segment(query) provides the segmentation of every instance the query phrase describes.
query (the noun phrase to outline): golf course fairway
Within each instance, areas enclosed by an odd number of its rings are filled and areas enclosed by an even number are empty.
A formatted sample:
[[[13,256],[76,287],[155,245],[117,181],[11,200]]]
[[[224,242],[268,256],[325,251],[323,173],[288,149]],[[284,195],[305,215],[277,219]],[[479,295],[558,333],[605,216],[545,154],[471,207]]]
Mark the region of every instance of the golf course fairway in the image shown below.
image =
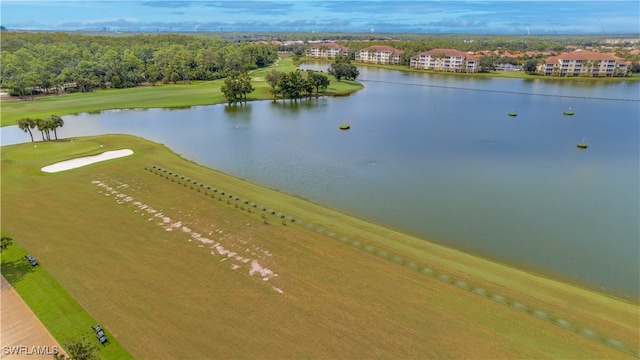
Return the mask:
[[[638,357],[639,305],[477,257],[362,220],[291,195],[257,185],[199,165],[177,155],[162,145],[132,136],[106,135],[5,146],[1,148],[2,233],[13,238],[15,247],[35,256],[41,265],[78,305],[136,359],[274,358],[398,358],[407,359],[448,358],[594,358],[613,359]],[[54,173],[40,171],[46,165],[121,149],[132,149],[131,155]],[[31,281],[6,264],[4,255],[2,271],[15,283]],[[88,329],[50,330],[61,344],[67,335]],[[31,302],[52,302],[48,295],[38,299],[38,291],[30,291]],[[31,306],[41,319],[44,310]]]

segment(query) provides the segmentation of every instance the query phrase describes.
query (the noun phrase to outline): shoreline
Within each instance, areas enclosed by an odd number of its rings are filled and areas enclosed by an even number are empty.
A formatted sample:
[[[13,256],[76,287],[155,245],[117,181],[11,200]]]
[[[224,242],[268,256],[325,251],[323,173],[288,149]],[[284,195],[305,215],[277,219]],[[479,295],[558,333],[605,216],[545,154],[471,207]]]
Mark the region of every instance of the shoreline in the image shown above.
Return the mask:
[[[57,115],[61,116],[86,112],[102,111],[118,109],[149,108],[174,108],[224,104],[224,100],[217,95],[212,97],[211,94],[216,92],[223,80],[195,81],[190,84],[158,84],[154,86],[141,86],[125,89],[103,89],[87,93],[37,96],[34,100],[15,99],[3,100],[5,105],[0,108],[4,121],[0,122],[1,127],[13,125],[18,119],[28,117],[45,117],[51,115],[50,107],[58,109]],[[451,76],[477,78],[503,78],[520,79],[524,81],[538,80],[547,81],[599,81],[610,82],[629,81],[633,82],[640,81],[640,77],[609,78],[597,77],[555,77],[535,76],[524,74],[517,76],[509,76],[513,72],[469,73],[437,72],[433,71],[412,69],[399,66],[356,63],[357,66],[362,66],[411,73],[417,73],[441,76]],[[263,78],[267,71],[282,69],[288,69],[293,66],[291,59],[282,56],[277,64],[252,71],[252,77],[262,80],[253,80],[252,84],[257,86],[249,101],[273,100],[272,95],[268,93],[268,86],[264,84]],[[329,88],[337,85],[341,87],[319,95],[323,97],[332,96],[347,96],[365,88],[365,85],[355,79],[350,86],[346,80],[339,82],[334,80]],[[148,95],[150,91],[155,91],[157,96],[170,97],[175,103],[168,104],[154,103],[154,97]],[[313,62],[330,64],[332,61],[320,59],[304,58],[302,62]],[[211,85],[211,93],[203,93],[199,90],[204,85]],[[99,103],[93,98],[102,96],[112,98]],[[91,102],[96,101],[96,105],[78,104],[77,102]],[[174,89],[170,94],[164,93],[165,89]],[[13,113],[13,107],[21,109]],[[186,94],[185,91],[193,91],[193,94]],[[137,102],[133,101],[137,97],[142,99]],[[65,99],[69,99],[69,104],[64,104]],[[46,105],[40,106],[40,102],[46,102]]]
[[[366,311],[358,316],[369,317],[361,296],[372,296],[365,290],[370,286],[390,287],[404,284],[417,293],[411,302],[426,319],[439,318],[428,311],[441,308],[437,299],[441,296],[446,312],[457,313],[463,309],[464,326],[473,326],[489,313],[501,319],[498,328],[521,329],[523,335],[512,335],[525,342],[570,337],[600,354],[603,348],[618,354],[633,353],[637,347],[635,315],[639,304],[511,267],[398,231],[283,192],[268,188],[192,162],[160,144],[129,135],[104,135],[73,139],[76,145],[83,145],[81,153],[68,153],[61,158],[61,147],[72,152],[71,142],[44,145],[40,151],[53,156],[15,162],[33,150],[27,143],[3,148],[3,160],[11,160],[3,174],[3,206],[10,206],[14,211],[3,215],[3,227],[21,247],[29,248],[81,305],[90,305],[95,317],[121,334],[117,339],[126,347],[138,330],[127,331],[119,315],[135,318],[130,309],[139,307],[139,296],[151,296],[156,286],[140,288],[133,283],[132,294],[121,289],[127,283],[103,282],[95,291],[105,292],[105,305],[95,304],[96,297],[82,289],[95,283],[95,274],[78,275],[77,269],[101,267],[107,278],[122,276],[129,270],[110,266],[115,260],[99,251],[88,251],[109,240],[116,254],[129,254],[125,258],[142,260],[145,267],[154,259],[150,274],[194,282],[194,289],[201,288],[202,270],[216,271],[215,289],[225,290],[225,272],[230,274],[230,289],[243,288],[246,298],[255,291],[260,298],[283,299],[296,316],[298,306],[306,309],[316,286],[320,286],[321,300],[311,308],[323,312],[324,306],[339,307],[344,298],[341,292],[363,282],[367,284],[357,296],[357,307]],[[127,186],[118,186],[117,190],[170,215],[204,236],[206,232],[194,225],[199,221],[224,220],[248,231],[280,261],[268,266],[282,277],[274,284],[285,293],[274,292],[258,280],[256,289],[231,269],[223,271],[226,263],[201,253],[195,245],[175,241],[180,232],[160,231],[143,216],[125,211],[127,205],[117,205],[120,194],[96,198],[97,185],[87,185],[99,175],[101,184],[117,185],[116,179],[126,179]],[[295,222],[282,227],[270,214],[271,225],[252,225],[259,218],[260,210],[251,213],[211,198],[194,186],[180,185],[165,177],[164,170],[190,177],[193,184],[210,185],[296,218]],[[39,168],[42,164],[128,147],[139,155],[84,168],[75,171],[21,177],[18,168]],[[51,197],[38,197],[26,204],[18,191],[6,191],[18,185],[31,192],[40,189],[56,189]],[[56,260],[77,251],[83,254],[71,268]],[[49,226],[36,228],[20,221],[27,212]],[[74,218],[82,214],[84,219],[70,227],[59,222],[60,215]],[[123,310],[113,314],[111,305],[115,298],[122,301]],[[142,258],[136,246],[138,242],[151,244]],[[540,335],[531,334],[530,327],[550,327]],[[62,214],[46,212],[50,206],[62,206]],[[94,228],[93,240],[86,243],[84,233]],[[395,303],[394,290],[380,299]],[[592,340],[589,331],[596,331],[604,340]],[[312,272],[298,264],[317,264]],[[164,167],[151,172],[148,165],[154,163]],[[411,306],[401,306],[393,312],[411,311]],[[206,311],[197,301],[192,311]],[[178,257],[169,261],[161,255],[165,253]],[[458,310],[455,304],[461,301],[469,304]],[[87,199],[94,199],[89,203],[93,211],[86,211]],[[399,297],[413,296],[400,289]],[[42,238],[47,238],[47,249],[42,248]],[[323,287],[337,294],[328,297]],[[179,259],[179,272],[171,271]],[[112,218],[110,225],[104,224],[104,217]],[[129,240],[132,234],[138,239],[134,244]],[[175,291],[169,281],[167,292]],[[226,297],[207,298],[213,302]],[[619,352],[619,343],[627,349]],[[189,280],[197,272],[199,277]],[[115,239],[112,234],[123,234]],[[352,276],[357,269],[361,274]],[[141,192],[134,191],[144,185]]]
[[[491,263],[513,270],[578,288],[584,291],[596,293],[617,300],[634,304],[640,305],[640,296],[636,298],[631,294],[618,291],[602,291],[596,284],[574,278],[561,273],[528,267],[522,267],[476,252],[458,248],[447,244],[446,240],[440,241],[397,227],[392,224],[383,224],[360,215],[355,215],[347,210],[333,207],[320,201],[310,199],[283,189],[279,189],[268,187],[255,180],[248,180],[226,172],[201,164],[175,153],[186,161],[191,162],[212,172],[219,173],[224,176],[246,184],[252,187],[264,188],[268,191],[299,200],[312,206],[320,208],[330,212],[334,212],[381,229],[387,232],[396,233],[404,237],[411,238],[419,242],[423,242],[429,246],[440,247]],[[104,161],[126,157],[134,153],[132,149],[116,149],[106,151],[101,144],[94,154],[48,164],[39,170],[43,172],[52,174],[78,168]],[[138,137],[131,135],[106,135],[101,135],[72,138],[77,142],[81,141],[86,138],[97,138],[115,136],[129,136]],[[19,144],[3,145],[0,148],[29,145],[29,142]],[[41,143],[49,144],[54,142]]]
[[[551,76],[531,75],[518,71],[509,72],[507,71],[495,71],[483,73],[479,72],[472,73],[439,71],[419,69],[413,69],[403,65],[376,64],[353,62],[352,64],[359,66],[413,73],[420,73],[434,75],[468,77],[491,78],[506,78],[526,80],[544,80],[571,81],[604,81],[608,82],[627,81],[640,81],[640,76],[612,77],[595,77]],[[331,64],[333,60],[328,60],[316,58],[303,58],[301,62],[315,62]]]

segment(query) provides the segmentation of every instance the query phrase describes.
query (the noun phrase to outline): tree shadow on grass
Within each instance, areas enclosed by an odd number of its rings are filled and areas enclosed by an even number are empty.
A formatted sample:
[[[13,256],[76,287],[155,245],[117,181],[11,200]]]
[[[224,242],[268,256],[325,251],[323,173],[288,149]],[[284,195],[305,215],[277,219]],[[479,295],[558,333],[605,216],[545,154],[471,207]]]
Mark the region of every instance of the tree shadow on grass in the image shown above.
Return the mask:
[[[34,267],[24,258],[11,261],[1,261],[0,271],[2,275],[10,284],[14,285],[22,279],[25,275],[34,271]]]

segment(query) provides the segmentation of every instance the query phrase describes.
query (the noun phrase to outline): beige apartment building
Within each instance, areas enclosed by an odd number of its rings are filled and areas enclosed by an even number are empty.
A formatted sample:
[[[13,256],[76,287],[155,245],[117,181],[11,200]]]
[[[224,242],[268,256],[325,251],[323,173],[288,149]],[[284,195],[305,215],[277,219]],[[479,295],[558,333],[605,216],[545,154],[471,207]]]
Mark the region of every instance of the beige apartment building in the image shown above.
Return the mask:
[[[428,51],[418,54],[410,58],[410,67],[414,69],[425,69],[437,71],[460,72],[474,72],[479,69],[478,60],[472,55],[453,49],[433,49]]]
[[[358,62],[378,64],[388,64],[399,65],[401,62],[401,56],[403,52],[402,50],[396,49],[389,46],[376,45],[367,47],[355,52],[355,61]]]
[[[319,43],[317,44],[313,44],[310,48],[306,50],[306,56],[310,58],[335,59],[334,58],[339,55],[344,56],[348,56],[349,48],[340,45],[335,43]]]
[[[576,76],[593,77],[602,77],[625,76],[627,72],[627,66],[624,61],[613,56],[592,51],[576,51],[559,54],[559,55],[550,57],[542,64],[537,67],[538,74],[549,76],[565,76],[572,77]]]

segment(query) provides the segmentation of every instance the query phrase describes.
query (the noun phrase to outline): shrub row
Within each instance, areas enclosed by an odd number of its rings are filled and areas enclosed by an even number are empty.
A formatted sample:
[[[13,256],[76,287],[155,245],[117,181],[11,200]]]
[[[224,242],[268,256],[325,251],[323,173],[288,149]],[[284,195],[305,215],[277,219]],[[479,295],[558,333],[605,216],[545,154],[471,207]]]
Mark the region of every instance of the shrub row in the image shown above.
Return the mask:
[[[252,209],[259,209],[264,213],[268,213],[273,215],[282,220],[283,226],[287,222],[296,222],[295,218],[283,214],[267,207],[261,206],[256,203],[205,184],[160,167],[155,165],[146,165],[145,170],[165,178],[180,185],[184,186],[211,196],[211,198],[216,198],[220,201],[226,200],[229,205],[233,203],[236,208],[247,209],[248,212],[252,212]],[[266,219],[263,214],[264,223],[267,223]]]
[[[569,321],[552,315],[501,295],[473,285],[461,280],[453,278],[445,274],[404,259],[399,256],[392,255],[385,251],[363,244],[358,241],[353,241],[342,235],[338,240],[354,247],[362,249],[374,255],[406,267],[454,286],[464,291],[468,291],[487,299],[504,305],[565,329],[600,342],[617,350],[633,355],[640,355],[640,350],[613,338],[602,335],[589,328],[580,326]],[[217,196],[219,201],[226,197],[228,205],[234,200],[235,206],[244,209],[245,204],[250,212],[253,207],[261,210],[263,222],[268,224],[265,214],[270,214],[282,219],[283,226],[288,221],[295,222],[294,217],[288,217],[273,209],[262,206],[212,187],[156,166],[144,166],[146,170],[198,191],[210,194],[213,199]],[[325,234],[325,228],[318,227],[314,231]],[[336,239],[337,234],[330,232],[325,235]],[[314,225],[309,223],[305,226],[310,229],[315,229]]]

